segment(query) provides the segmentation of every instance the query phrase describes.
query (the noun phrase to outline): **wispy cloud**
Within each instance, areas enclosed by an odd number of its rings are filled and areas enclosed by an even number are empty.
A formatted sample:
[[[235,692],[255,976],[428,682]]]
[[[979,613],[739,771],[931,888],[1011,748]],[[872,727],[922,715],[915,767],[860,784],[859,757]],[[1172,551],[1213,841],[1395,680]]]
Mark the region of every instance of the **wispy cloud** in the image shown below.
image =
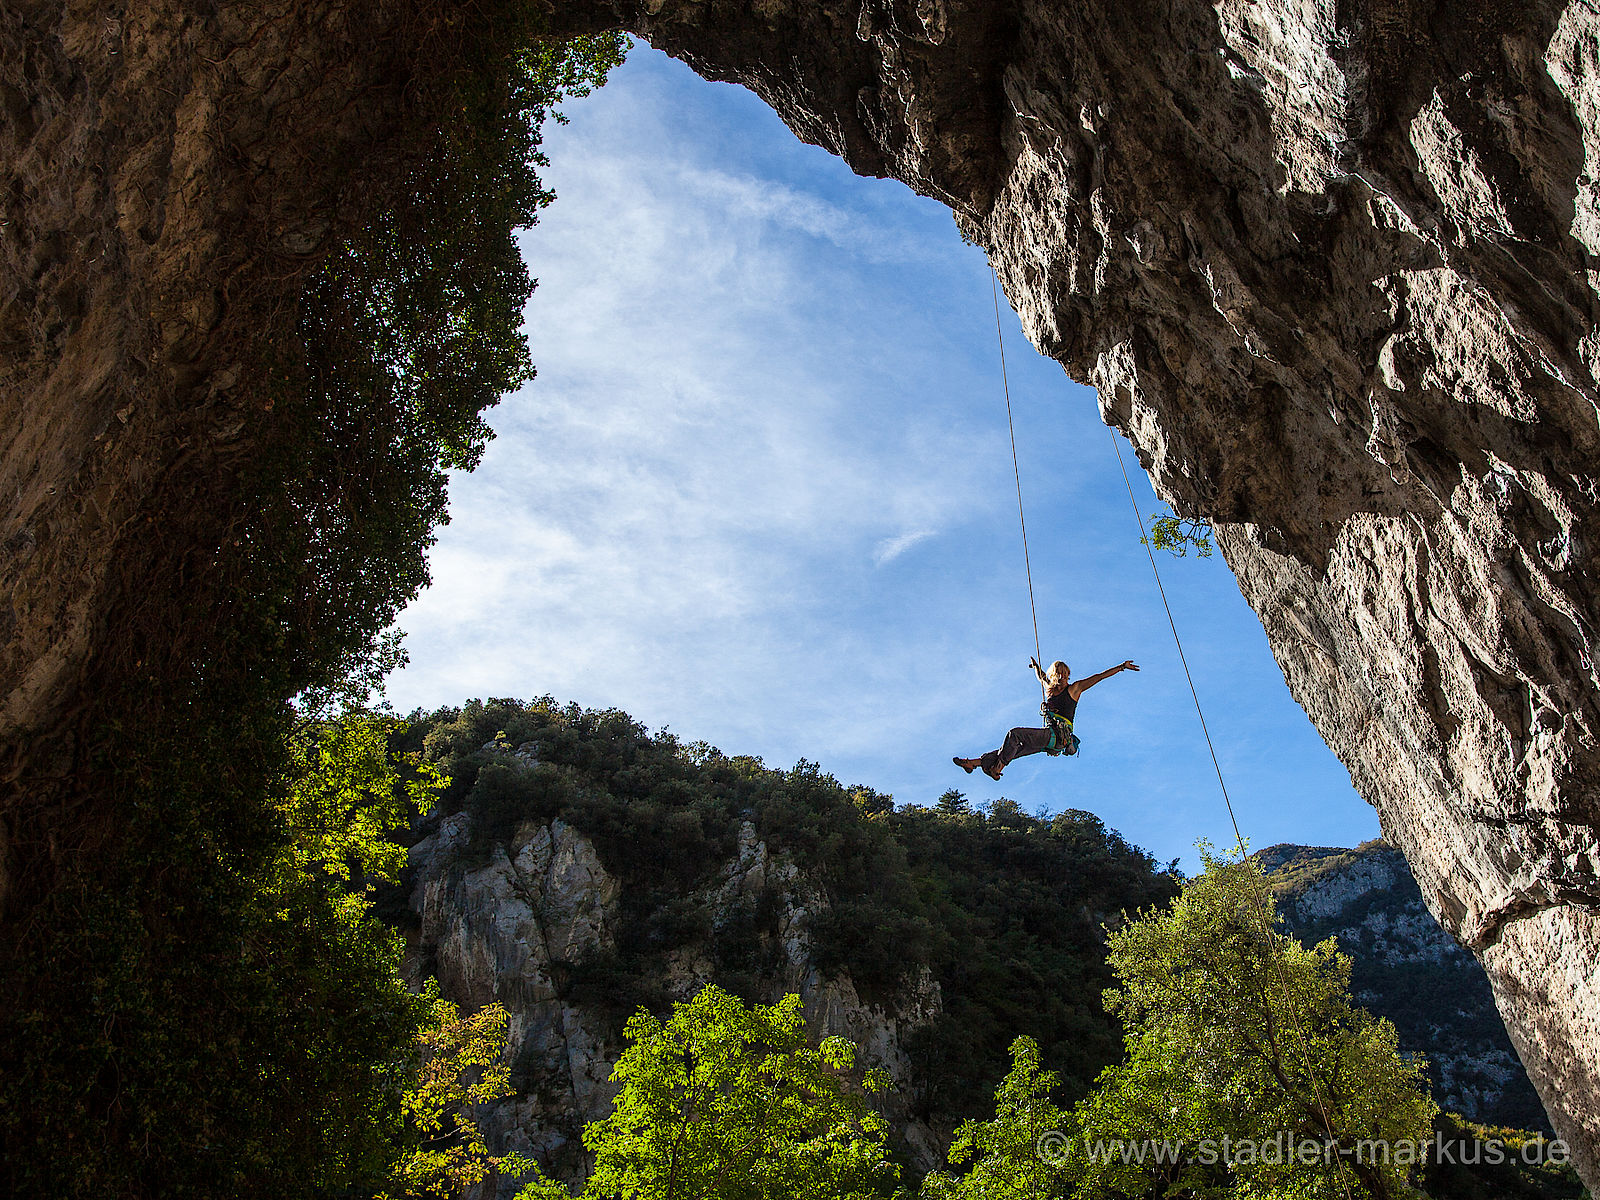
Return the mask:
[[[880,541],[874,549],[873,558],[875,565],[881,567],[895,560],[919,543],[935,536],[935,531],[923,529],[909,532]]]

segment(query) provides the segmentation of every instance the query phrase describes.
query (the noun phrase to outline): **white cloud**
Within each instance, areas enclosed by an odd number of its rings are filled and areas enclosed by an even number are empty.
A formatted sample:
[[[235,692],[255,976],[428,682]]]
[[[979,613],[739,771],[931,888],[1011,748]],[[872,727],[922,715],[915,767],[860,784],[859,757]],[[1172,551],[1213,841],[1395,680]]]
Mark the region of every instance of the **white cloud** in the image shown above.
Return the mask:
[[[782,723],[805,711],[844,742],[861,742],[861,721],[837,716],[864,703],[885,714],[903,709],[906,671],[892,674],[892,700],[872,695],[871,664],[894,648],[867,644],[856,623],[899,602],[857,571],[867,559],[884,566],[933,534],[991,508],[978,463],[999,444],[941,397],[921,392],[924,350],[901,326],[904,313],[878,305],[857,264],[917,257],[905,231],[801,188],[698,164],[644,113],[640,121],[606,121],[551,151],[561,198],[523,244],[541,284],[527,313],[539,379],[492,414],[498,434],[476,474],[455,481],[451,524],[433,557],[435,586],[405,613],[414,662],[392,689],[401,705],[534,691],[626,706],[689,728],[697,719],[805,742]],[[777,725],[766,714],[774,679],[787,696]]]
[[[919,543],[935,536],[935,531],[924,529],[909,532],[880,541],[874,549],[873,560],[876,565],[881,567],[895,560]]]

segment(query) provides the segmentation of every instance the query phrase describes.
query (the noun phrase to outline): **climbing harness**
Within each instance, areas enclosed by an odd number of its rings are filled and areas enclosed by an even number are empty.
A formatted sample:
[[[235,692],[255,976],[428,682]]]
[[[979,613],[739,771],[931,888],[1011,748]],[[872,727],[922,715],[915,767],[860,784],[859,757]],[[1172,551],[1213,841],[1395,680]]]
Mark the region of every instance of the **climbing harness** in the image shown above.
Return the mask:
[[[1080,740],[1073,732],[1073,721],[1063,717],[1049,709],[1047,704],[1042,704],[1040,711],[1051,736],[1050,741],[1042,751],[1051,757],[1077,755],[1081,744]]]
[[[1242,849],[1245,844],[1239,822],[1230,797],[1150,542],[1145,536],[1145,526],[1114,429],[1107,426],[1167,618],[1203,732],[1238,846]],[[991,265],[991,283],[1016,487],[1030,602],[1036,645],[1036,658],[1041,658],[1036,608],[1029,557],[1017,451],[998,300],[998,278]],[[1327,1136],[1333,1137],[1333,1128],[1300,1016],[1298,999],[1284,974],[1280,956],[1270,953],[1291,1018],[1318,1113]],[[1040,707],[1052,736],[1044,752],[1052,756],[1077,754],[1079,741],[1072,731],[1072,722],[1049,710],[1047,702]],[[1256,906],[1256,916],[1269,951],[1278,949],[1279,937],[1271,927],[1263,901]],[[1352,1200],[1348,1181],[1341,1170],[1339,1177],[1346,1200]]]

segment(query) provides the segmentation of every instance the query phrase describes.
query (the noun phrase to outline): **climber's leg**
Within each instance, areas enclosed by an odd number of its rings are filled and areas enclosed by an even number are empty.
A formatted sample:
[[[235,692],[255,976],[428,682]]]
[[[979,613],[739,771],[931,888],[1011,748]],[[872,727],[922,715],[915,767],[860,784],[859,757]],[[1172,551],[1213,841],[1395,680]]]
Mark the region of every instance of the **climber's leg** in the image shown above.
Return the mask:
[[[987,775],[998,780],[1005,766],[1017,758],[1043,751],[1051,742],[1051,733],[1049,729],[1041,728],[1015,727],[1008,732],[1001,747],[982,756],[980,764]]]

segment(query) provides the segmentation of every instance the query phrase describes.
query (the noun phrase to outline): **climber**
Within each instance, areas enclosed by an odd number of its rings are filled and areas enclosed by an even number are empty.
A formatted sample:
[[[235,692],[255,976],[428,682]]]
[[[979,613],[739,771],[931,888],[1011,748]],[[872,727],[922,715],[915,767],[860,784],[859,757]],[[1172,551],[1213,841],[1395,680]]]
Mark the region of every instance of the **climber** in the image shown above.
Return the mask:
[[[1030,659],[1029,664],[1045,689],[1045,700],[1040,709],[1046,723],[1046,728],[1015,727],[1008,732],[1000,749],[969,759],[954,757],[953,762],[969,774],[980,766],[991,779],[999,780],[1006,765],[1018,757],[1041,752],[1054,756],[1062,754],[1072,755],[1078,751],[1079,740],[1073,732],[1073,721],[1077,704],[1082,694],[1097,683],[1124,670],[1138,671],[1139,667],[1130,660],[1077,682],[1070,681],[1070,670],[1064,662],[1057,660],[1046,673],[1035,659]]]

